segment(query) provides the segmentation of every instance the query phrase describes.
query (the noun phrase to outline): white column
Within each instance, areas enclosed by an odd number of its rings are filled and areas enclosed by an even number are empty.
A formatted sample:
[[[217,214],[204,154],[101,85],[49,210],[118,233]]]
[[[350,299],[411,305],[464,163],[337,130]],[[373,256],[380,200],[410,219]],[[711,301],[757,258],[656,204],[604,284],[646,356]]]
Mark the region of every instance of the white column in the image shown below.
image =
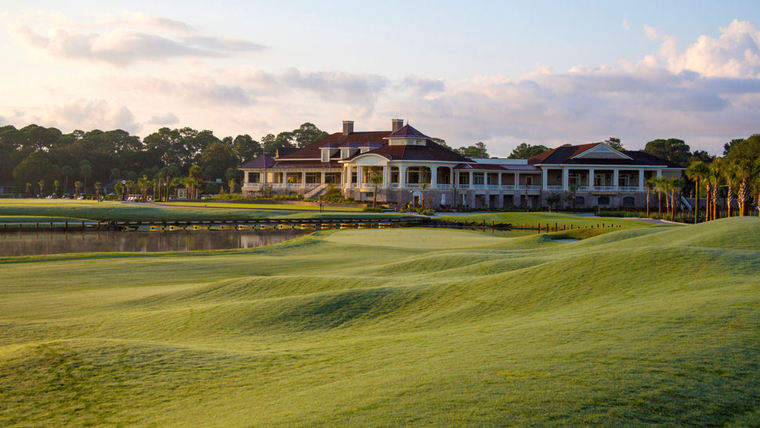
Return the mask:
[[[568,191],[569,189],[569,168],[563,166],[562,171],[562,181],[563,191]]]
[[[431,188],[437,188],[437,171],[438,167],[436,166],[432,166],[431,168],[430,166],[431,176]]]
[[[499,188],[501,189],[502,185],[502,173],[500,172],[496,175],[498,175],[497,183]]]
[[[616,190],[618,189],[619,175],[619,171],[616,167],[614,170],[613,168],[613,189]]]
[[[404,165],[400,165],[399,168],[399,187],[401,188],[405,188],[406,186],[406,179],[407,167]]]
[[[301,186],[304,187],[306,186],[306,173],[304,172],[302,172],[301,181]]]
[[[261,177],[262,185],[266,185],[267,181],[267,174],[266,170],[263,170],[261,173]]]
[[[324,184],[325,182],[325,172],[321,172],[320,184]]]
[[[542,167],[542,190],[547,190],[548,176],[548,169]]]
[[[470,188],[474,188],[474,175],[473,171],[469,171],[469,186]]]
[[[658,179],[662,177],[662,171],[663,170],[659,169],[656,171],[657,177]]]
[[[595,172],[594,168],[590,168],[588,171],[589,176],[588,179],[588,185],[589,189],[593,189],[594,187],[594,180]]]
[[[387,165],[383,167],[383,187],[390,187],[390,166]]]
[[[455,172],[453,167],[449,167],[450,173],[450,183],[449,183],[452,187],[453,188],[455,184]]]
[[[287,185],[287,174],[286,172],[282,172],[281,175],[281,182],[284,187],[288,186]]]
[[[638,172],[638,178],[639,176],[638,185],[639,191],[645,191],[645,184],[644,175],[644,171],[643,169],[639,169]]]
[[[361,188],[363,183],[363,179],[364,167],[360,166],[358,166],[357,169],[357,186]]]
[[[514,181],[515,191],[519,191],[519,182],[520,176],[519,172],[516,172],[514,175]]]

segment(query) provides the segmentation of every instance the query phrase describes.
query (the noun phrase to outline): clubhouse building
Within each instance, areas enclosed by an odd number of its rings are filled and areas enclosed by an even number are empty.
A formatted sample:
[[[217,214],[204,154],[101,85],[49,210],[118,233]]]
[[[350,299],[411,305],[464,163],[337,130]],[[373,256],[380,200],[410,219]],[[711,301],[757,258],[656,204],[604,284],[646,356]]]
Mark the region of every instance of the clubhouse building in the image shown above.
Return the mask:
[[[647,204],[645,182],[651,177],[676,177],[682,174],[683,168],[640,151],[619,151],[605,143],[595,143],[555,148],[529,159],[469,159],[445,147],[399,119],[393,119],[391,131],[355,132],[353,121],[344,121],[342,130],[308,146],[290,152],[278,152],[274,158],[263,155],[243,164],[244,180],[242,190],[245,195],[302,194],[307,198],[315,198],[332,187],[341,191],[343,195],[361,201],[372,201],[375,196],[380,203],[421,205],[423,201],[426,207],[465,207],[477,209],[518,207],[535,208],[546,207],[552,202],[565,206],[573,205],[577,208],[608,207],[642,207]]]

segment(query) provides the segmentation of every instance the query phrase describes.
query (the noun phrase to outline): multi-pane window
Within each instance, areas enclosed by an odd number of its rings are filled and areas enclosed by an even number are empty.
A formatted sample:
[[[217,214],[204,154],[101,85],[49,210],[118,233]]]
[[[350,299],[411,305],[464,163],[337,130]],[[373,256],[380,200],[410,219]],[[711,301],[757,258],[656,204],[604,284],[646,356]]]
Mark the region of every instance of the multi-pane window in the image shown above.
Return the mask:
[[[481,185],[485,184],[485,180],[484,173],[474,173],[474,178],[473,178],[475,186],[476,185]]]

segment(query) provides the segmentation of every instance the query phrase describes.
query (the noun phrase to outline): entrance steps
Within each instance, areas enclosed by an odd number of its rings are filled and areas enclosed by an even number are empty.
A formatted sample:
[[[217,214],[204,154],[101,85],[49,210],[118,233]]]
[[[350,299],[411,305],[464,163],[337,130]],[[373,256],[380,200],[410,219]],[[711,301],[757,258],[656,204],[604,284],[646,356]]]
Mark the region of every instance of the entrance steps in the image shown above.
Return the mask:
[[[324,183],[319,186],[304,194],[304,198],[307,199],[311,199],[315,197],[320,195],[327,189],[328,185],[327,183]]]

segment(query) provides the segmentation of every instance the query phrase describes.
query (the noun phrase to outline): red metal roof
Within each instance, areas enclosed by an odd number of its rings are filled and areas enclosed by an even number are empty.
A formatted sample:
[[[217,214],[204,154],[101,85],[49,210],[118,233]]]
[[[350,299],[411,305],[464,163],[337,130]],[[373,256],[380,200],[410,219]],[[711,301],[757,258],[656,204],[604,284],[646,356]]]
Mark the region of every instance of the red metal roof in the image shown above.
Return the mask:
[[[273,167],[275,164],[275,160],[265,155],[260,156],[244,163],[241,167],[242,168],[260,169],[269,168]]]
[[[418,138],[423,139],[430,140],[430,138],[414,128],[408,124],[398,130],[387,136],[386,138]]]

